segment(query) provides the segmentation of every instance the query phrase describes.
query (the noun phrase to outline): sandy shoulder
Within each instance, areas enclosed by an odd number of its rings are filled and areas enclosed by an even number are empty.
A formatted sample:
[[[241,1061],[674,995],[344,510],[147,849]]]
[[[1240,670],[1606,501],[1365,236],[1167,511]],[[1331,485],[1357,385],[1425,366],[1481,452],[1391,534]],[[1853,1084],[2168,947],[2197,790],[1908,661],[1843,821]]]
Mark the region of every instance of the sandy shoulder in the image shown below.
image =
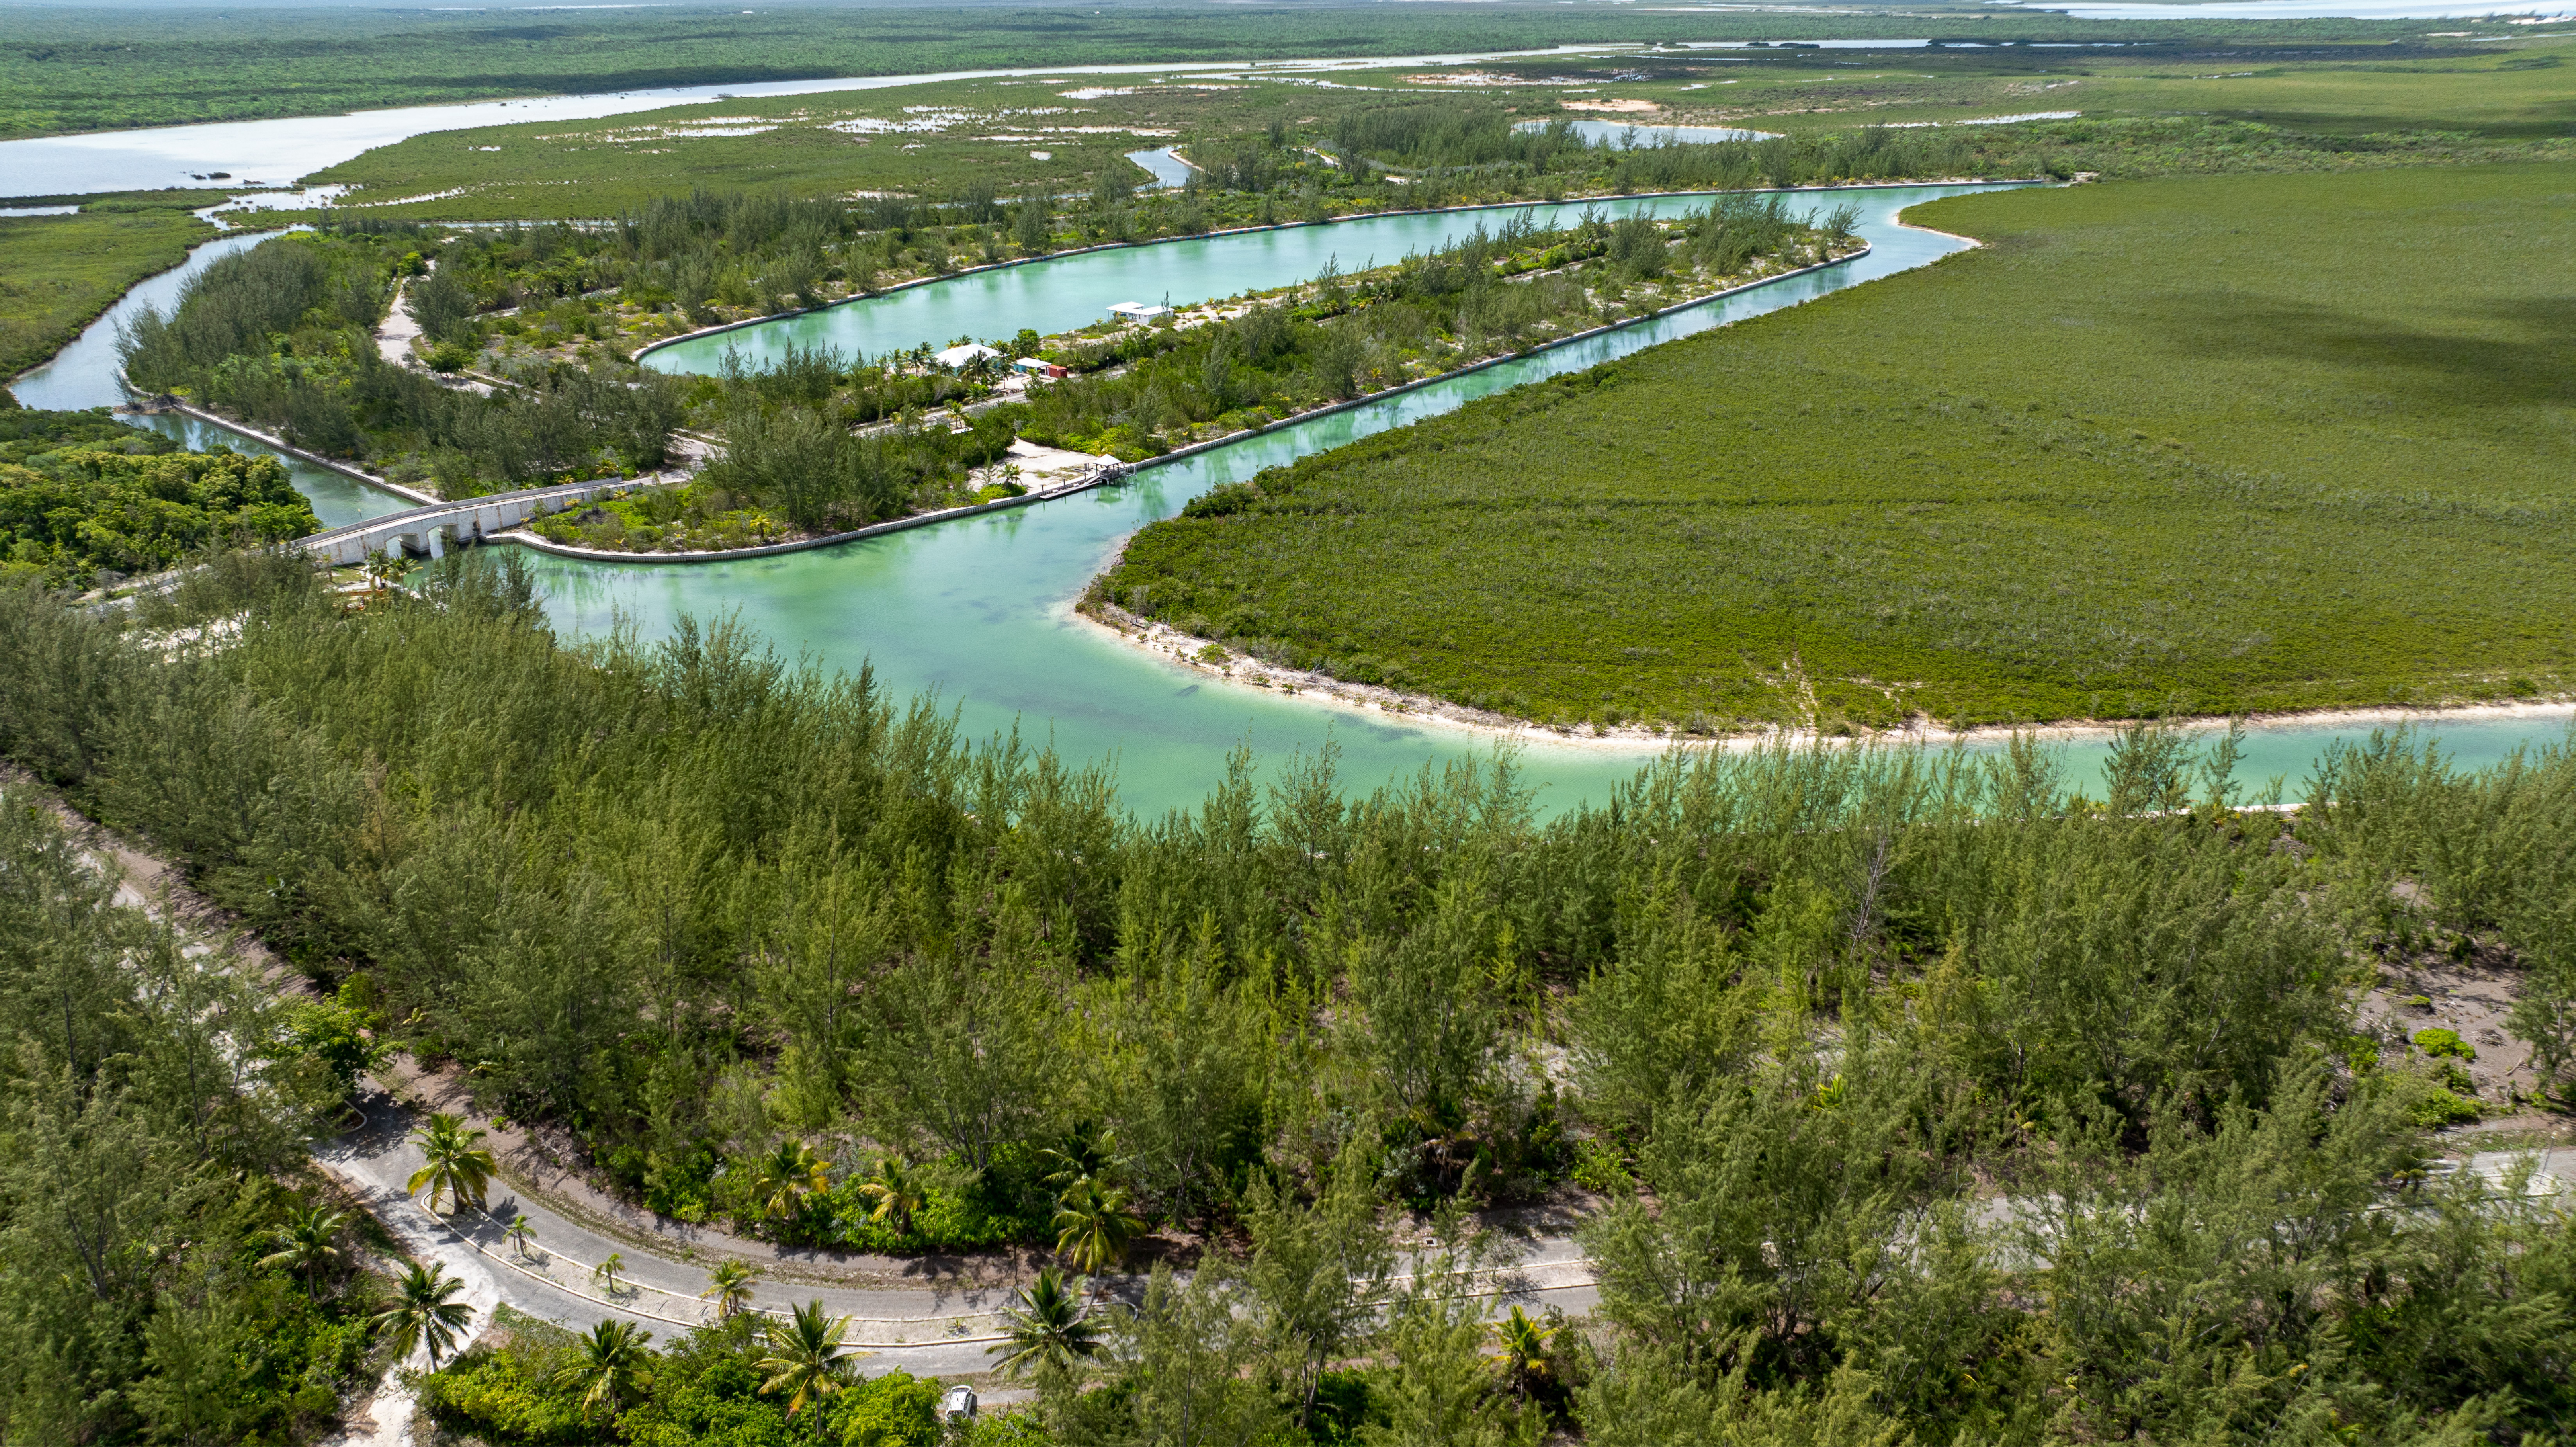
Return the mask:
[[[1071,616],[1118,641],[1223,683],[1483,737],[1649,755],[1679,746],[1736,750],[1814,743],[1893,743],[1994,748],[2018,736],[2051,743],[2099,742],[2116,737],[2129,725],[2123,720],[2081,720],[2045,725],[1985,726],[1956,731],[1920,718],[1900,729],[1866,731],[1847,737],[1823,735],[1811,728],[1768,727],[1706,738],[1633,726],[1557,730],[1518,717],[1465,707],[1436,697],[1341,680],[1322,673],[1282,667],[1104,603],[1066,609]],[[2379,728],[2440,723],[2507,721],[2576,721],[2576,700],[2551,700],[2466,703],[2425,708],[2328,709],[2248,715],[2248,725],[2270,730]],[[2193,716],[2170,721],[2184,728],[2223,728],[2225,716]]]

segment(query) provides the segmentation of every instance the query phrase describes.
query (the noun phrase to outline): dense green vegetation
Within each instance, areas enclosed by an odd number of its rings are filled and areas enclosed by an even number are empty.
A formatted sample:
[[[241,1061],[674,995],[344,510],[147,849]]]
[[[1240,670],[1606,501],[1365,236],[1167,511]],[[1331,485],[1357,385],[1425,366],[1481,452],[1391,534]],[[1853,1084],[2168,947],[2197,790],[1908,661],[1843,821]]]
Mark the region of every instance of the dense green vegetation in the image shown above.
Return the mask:
[[[518,95],[632,90],[671,85],[1106,63],[1225,64],[1260,58],[1469,52],[1612,40],[1702,40],[1721,37],[1870,38],[1886,33],[1886,21],[1863,14],[1734,15],[1571,12],[1553,5],[1485,6],[1472,11],[1386,12],[1358,6],[1284,6],[1248,13],[1109,4],[1094,10],[811,6],[742,13],[736,8],[517,14],[274,9],[174,10],[141,29],[120,13],[31,5],[0,10],[0,136],[296,115]],[[1985,17],[1910,16],[1906,33],[1988,39],[2122,39],[2172,45],[2175,29],[2166,22],[2088,23],[2037,12],[1999,23]],[[2217,45],[2313,45],[2420,40],[2423,22],[2197,22],[2178,56]]]
[[[2125,183],[1966,197],[1915,209],[1910,219],[1990,243],[1938,265],[1468,408],[1271,473],[1140,532],[1097,596],[1266,657],[1562,724],[1637,722],[1691,732],[1787,721],[1846,731],[1925,714],[1954,723],[2525,696],[2568,688],[2567,600],[2570,339],[2564,328],[2571,166],[2537,165]]]
[[[1502,355],[1852,249],[1850,212],[1837,213],[1812,227],[1791,219],[1780,201],[1738,195],[1668,221],[1642,216],[1612,221],[1589,213],[1574,226],[1541,232],[1528,213],[1505,216],[1491,234],[1482,225],[1453,245],[1356,278],[1327,277],[1278,304],[1256,305],[1222,324],[1061,345],[1045,353],[1090,375],[1033,389],[1018,426],[1031,441],[1134,459]],[[1098,364],[1112,357],[1128,364],[1105,374]]]
[[[752,173],[788,190],[960,200],[978,194],[1080,196],[1103,184],[1144,180],[1122,153],[1171,143],[1203,169],[1192,195],[1148,200],[1086,224],[1089,234],[1146,235],[1448,200],[1499,200],[1667,185],[1733,184],[1729,171],[1772,183],[1910,175],[2161,174],[2178,170],[2333,169],[2565,153],[2571,116],[2557,72],[2571,51],[2519,31],[2510,46],[2419,35],[2367,46],[2221,46],[2172,36],[2162,44],[1836,51],[1792,47],[1533,59],[1472,66],[1358,72],[1329,89],[1249,68],[1171,77],[1001,78],[695,104],[586,122],[532,122],[428,134],[371,151],[313,177],[349,188],[339,204],[402,217],[599,219],[700,187],[731,188]],[[1750,126],[1788,136],[1745,165],[1700,151],[1651,163],[1512,126],[1605,116],[1611,121]],[[1994,121],[2076,112],[2080,123]]]
[[[1780,201],[1732,196],[1679,220],[1583,218],[1575,227],[1540,232],[1527,212],[1397,265],[1170,314],[1144,329],[1104,322],[1064,336],[995,338],[998,351],[1058,361],[1080,375],[1034,387],[1023,402],[993,395],[998,363],[989,359],[951,373],[924,355],[855,361],[828,350],[797,349],[756,374],[731,364],[721,376],[692,384],[722,421],[727,452],[688,487],[622,500],[537,525],[542,536],[568,543],[632,551],[735,546],[873,521],[907,508],[1022,492],[1019,482],[992,469],[1015,433],[1033,443],[1132,461],[1449,370],[1852,249],[1847,211],[1812,226],[1790,219]],[[919,425],[924,404],[981,399],[971,423]],[[888,418],[895,421],[855,437],[847,429]]]
[[[2268,124],[2360,159],[2405,137],[2410,145],[2568,138],[2570,97],[2558,71],[2572,49],[2546,31],[2438,20],[2443,30],[2387,34],[2373,44],[2301,44],[2212,37],[2203,19],[2175,19],[2121,45],[2052,46],[2038,44],[1874,50],[1773,47],[1580,61],[1529,59],[1481,63],[1467,75],[1392,71],[1361,74],[1366,83],[1428,83],[1494,104],[1518,103],[1531,115],[1591,107],[1594,120],[1746,125],[1798,135],[1831,133],[1871,124],[1955,128],[2003,117],[2077,110],[2096,123],[2197,118]],[[1552,83],[1581,88],[1560,92],[1515,88]],[[1627,103],[1621,112],[1600,112],[1604,103]]]
[[[102,573],[159,572],[189,554],[210,548],[263,545],[318,532],[320,524],[275,457],[237,455],[224,448],[206,453],[182,452],[172,438],[120,425],[103,410],[69,413],[0,408],[0,576],[29,576],[55,587],[87,588]]]
[[[2042,165],[2011,132],[1890,129],[1796,137],[1751,147],[1693,145],[1629,156],[1605,140],[1590,145],[1559,124],[1519,132],[1518,124],[1571,118],[1551,98],[1505,87],[1457,91],[1379,75],[1375,84],[1327,89],[1254,75],[1188,84],[983,80],[824,96],[780,97],[688,106],[582,124],[533,123],[434,133],[369,152],[312,178],[348,187],[335,204],[381,216],[598,219],[756,173],[782,188],[967,208],[949,220],[995,221],[993,197],[1038,201],[1032,216],[1015,204],[1007,227],[947,243],[961,254],[1009,242],[1024,254],[1082,240],[1126,240],[1370,211],[1619,191],[1987,173]],[[1135,197],[1149,177],[1125,153],[1172,144],[1197,167],[1184,189]]]
[[[223,954],[191,958],[170,930],[113,900],[115,882],[98,874],[32,788],[0,783],[0,1030],[7,1056],[0,1108],[0,1437],[23,1443],[310,1441],[337,1421],[344,1394],[364,1388],[379,1369],[369,1320],[381,1287],[359,1268],[361,1247],[384,1251],[391,1242],[359,1213],[337,1210],[302,1156],[302,1141],[336,1111],[351,1082],[332,1060],[361,1017],[333,1003],[282,1007]],[[29,699],[13,672],[5,691],[12,710]]]
[[[0,592],[0,750],[163,847],[314,979],[379,1013],[386,1040],[463,1069],[489,1108],[572,1131],[607,1179],[641,1196],[677,1191],[712,1156],[775,1187],[772,1223],[857,1174],[908,1210],[929,1185],[1003,1209],[1093,1202],[1067,1240],[1123,1211],[1241,1243],[1184,1290],[1164,1280],[1097,1363],[1049,1373],[1031,1432],[1059,1442],[1167,1440],[1166,1413],[1219,1411],[1253,1440],[1355,1425],[1385,1441],[1514,1439],[1555,1411],[1600,1441],[2283,1439],[2332,1425],[2345,1441],[2544,1440],[2570,1402],[2567,1233],[2554,1215],[2419,1177],[2423,1124],[2490,1109],[2396,1025],[2355,1011],[2357,992],[2466,955],[2507,968],[2545,1079],[2574,1067],[2576,754],[2555,749],[2471,776],[2401,736],[2329,759],[2296,816],[2226,809],[2229,762],[2144,728],[2123,741],[2103,801],[2070,798],[2044,751],[1705,754],[1659,761],[1608,804],[1541,821],[1507,759],[1346,798],[1326,756],[1243,766],[1199,811],[1132,820],[1101,776],[1003,740],[968,747],[933,710],[791,668],[724,627],[560,648],[510,565],[456,554],[409,597],[348,617],[284,559],[242,558],[130,621],[86,615],[25,587]],[[1589,1241],[1605,1277],[1603,1316],[1547,1382],[1498,1377],[1468,1307],[1431,1289],[1381,1314],[1386,1207],[1524,1198],[1573,1172],[1607,1198]],[[699,1341],[656,1363],[708,1417],[753,1414],[739,1344]],[[520,1391],[505,1351],[459,1379],[458,1411]],[[173,643],[203,617],[239,620],[221,642]]]
[[[870,1447],[940,1447],[944,1438],[935,1413],[939,1384],[897,1371],[863,1381],[851,1380],[790,1416],[787,1393],[761,1390],[778,1373],[763,1366],[771,1351],[751,1316],[739,1315],[692,1332],[676,1334],[658,1350],[642,1339],[622,1353],[601,1353],[597,1334],[575,1335],[511,1312],[506,1331],[485,1339],[423,1384],[422,1410],[442,1427],[498,1446],[626,1442],[642,1447],[781,1447],[818,1441],[866,1443]],[[616,1375],[596,1399],[589,1391],[613,1369]]]
[[[137,281],[183,262],[188,247],[212,237],[216,230],[181,207],[106,202],[74,215],[0,218],[0,382],[50,358]]]
[[[318,453],[372,463],[399,481],[432,481],[448,496],[468,496],[560,477],[631,475],[663,465],[681,408],[674,384],[650,372],[543,365],[486,396],[443,386],[424,373],[383,360],[372,334],[399,275],[421,269],[423,257],[400,228],[283,236],[221,259],[191,279],[170,315],[145,311],[119,340],[127,378],[137,388],[183,395]],[[422,319],[451,327],[433,278]],[[506,237],[483,243],[485,250],[511,244]],[[578,279],[554,278],[552,287],[578,285]]]

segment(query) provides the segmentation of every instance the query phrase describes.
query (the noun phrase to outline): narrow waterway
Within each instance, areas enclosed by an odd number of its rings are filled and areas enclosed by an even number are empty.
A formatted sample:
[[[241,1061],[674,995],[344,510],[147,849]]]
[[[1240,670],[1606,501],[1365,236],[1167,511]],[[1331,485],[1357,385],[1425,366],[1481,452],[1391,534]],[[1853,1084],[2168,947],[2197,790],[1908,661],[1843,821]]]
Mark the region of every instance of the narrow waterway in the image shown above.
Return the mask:
[[[1491,750],[1477,734],[1237,687],[1126,647],[1072,615],[1070,603],[1131,532],[1210,488],[1500,391],[1926,263],[1964,243],[1896,223],[1902,208],[1981,187],[1905,187],[1837,192],[1808,204],[1859,204],[1870,256],[1361,408],[1306,422],[1142,474],[1120,488],[830,549],[739,563],[645,566],[539,560],[559,627],[596,634],[622,616],[653,637],[682,615],[735,614],[786,651],[841,670],[867,662],[894,697],[935,690],[977,737],[1013,729],[1073,760],[1109,760],[1129,806],[1148,813],[1196,804],[1222,774],[1226,752],[1240,743],[1269,761],[1335,746],[1346,781],[1363,787]],[[658,366],[713,368],[728,345],[765,359],[796,343],[874,354],[961,335],[992,336],[1080,323],[1118,299],[1195,300],[1310,275],[1329,258],[1349,266],[1439,244],[1494,214],[1409,215],[1102,252],[973,276],[702,340],[656,354]],[[1522,761],[1550,810],[1604,797],[1652,754],[1650,747],[1546,742],[1524,747]],[[2256,730],[2241,773],[2253,785],[2282,774],[2295,786],[2329,739],[2367,737],[2368,729],[2321,727]],[[2440,734],[2468,762],[2495,760],[2524,740],[2561,737],[2565,720],[2445,721]],[[2107,753],[2099,742],[2069,745],[2071,768],[2089,777]],[[1609,202],[1612,212],[1696,207],[1701,198]]]
[[[625,616],[647,637],[663,635],[680,615],[737,616],[781,649],[837,671],[868,665],[893,698],[935,693],[978,738],[1014,729],[1074,761],[1100,761],[1115,770],[1126,804],[1145,813],[1197,804],[1221,775],[1228,750],[1248,744],[1265,764],[1330,745],[1356,788],[1489,753],[1490,741],[1464,731],[1242,688],[1132,650],[1071,615],[1070,603],[1130,532],[1212,487],[1490,394],[1926,263],[1963,243],[1896,223],[1903,207],[1978,187],[1908,187],[1837,192],[1807,204],[1859,203],[1872,254],[1861,259],[1156,468],[1121,486],[1046,504],[784,557],[702,565],[622,565],[535,557],[555,624],[568,633],[601,633]],[[964,278],[700,341],[657,355],[661,365],[714,365],[728,344],[773,357],[792,340],[878,353],[956,337],[1076,324],[1116,299],[1193,300],[1297,280],[1333,259],[1348,267],[1430,246],[1497,218],[1492,212],[1397,216],[1099,252]],[[190,273],[260,238],[230,235],[200,248],[185,267],[147,281],[64,352],[14,386],[27,406],[67,408],[115,404],[114,322],[144,306],[168,306]],[[1522,762],[1548,810],[1605,797],[1653,754],[1646,746],[1547,741],[1523,746]],[[2240,774],[2254,786],[2277,774],[2296,784],[2330,740],[2367,738],[2370,727],[2319,724],[2255,729]],[[2494,762],[2520,744],[2564,739],[2565,713],[2547,717],[2438,720],[2438,736],[2464,763]],[[328,526],[399,510],[404,504],[341,475],[288,458],[291,473]],[[265,452],[258,444],[186,418],[136,419],[201,445]],[[2072,771],[2090,777],[2106,754],[2098,741],[2067,745]],[[1698,197],[1604,202],[1612,212],[1700,206]]]
[[[293,117],[0,140],[0,196],[36,197],[178,187],[236,191],[255,186],[282,186],[385,145],[433,132],[543,121],[582,121],[705,102],[896,88],[946,81],[1027,76],[1158,75],[1303,75],[1355,68],[1436,67],[1513,58],[1626,51],[1634,43],[1608,42],[1537,50],[1434,55],[1289,59],[1252,62],[1188,61],[1006,68],[881,76],[731,83],[370,110],[331,116]]]
[[[121,405],[125,400],[116,348],[117,328],[147,310],[170,311],[189,280],[225,256],[256,246],[278,232],[228,234],[202,244],[181,265],[139,283],[52,359],[15,380],[8,388],[23,406],[52,411]],[[345,475],[281,453],[223,429],[179,415],[123,416],[127,423],[163,432],[196,449],[219,445],[241,452],[280,456],[295,487],[307,497],[326,530],[412,507],[410,500],[367,486]]]
[[[732,350],[754,367],[773,363],[793,347],[831,347],[854,359],[958,339],[1008,339],[1024,327],[1048,335],[1104,319],[1107,307],[1127,300],[1182,305],[1313,279],[1329,265],[1347,273],[1449,245],[1479,227],[1494,229],[1515,213],[1516,207],[1403,213],[1103,249],[969,273],[945,281],[670,343],[646,353],[645,364],[658,370],[713,374]],[[1708,196],[1668,196],[1529,205],[1540,227],[1570,226],[1588,209],[1613,217],[1644,213],[1671,215],[1708,206]],[[1906,187],[1918,200],[1949,191]],[[1894,190],[1851,193],[1885,199]]]

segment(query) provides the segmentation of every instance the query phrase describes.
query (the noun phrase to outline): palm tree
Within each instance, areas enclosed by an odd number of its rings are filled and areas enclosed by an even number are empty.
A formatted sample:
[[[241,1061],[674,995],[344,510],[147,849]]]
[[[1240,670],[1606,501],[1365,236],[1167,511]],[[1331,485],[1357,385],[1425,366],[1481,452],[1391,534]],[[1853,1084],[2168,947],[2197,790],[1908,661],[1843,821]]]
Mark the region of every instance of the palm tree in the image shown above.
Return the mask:
[[[1058,1145],[1045,1148],[1040,1152],[1040,1162],[1049,1168],[1044,1183],[1061,1191],[1085,1177],[1105,1177],[1113,1163],[1114,1131],[1099,1126],[1096,1122],[1084,1120],[1073,1126]]]
[[[505,1235],[517,1253],[524,1259],[528,1256],[528,1248],[534,1236],[533,1223],[522,1213],[514,1213],[513,1219],[505,1228]]]
[[[272,1231],[268,1237],[279,1248],[257,1261],[261,1268],[283,1267],[303,1277],[306,1291],[310,1297],[314,1277],[320,1270],[340,1258],[341,1253],[334,1241],[348,1220],[343,1213],[318,1206],[290,1214],[286,1222]]]
[[[454,1345],[458,1334],[470,1325],[474,1310],[469,1304],[450,1299],[465,1287],[463,1282],[445,1275],[443,1263],[431,1262],[427,1267],[412,1265],[397,1282],[395,1304],[372,1319],[375,1326],[387,1332],[397,1361],[408,1357],[416,1345],[426,1342],[433,1370],[437,1369],[441,1355]]]
[[[1513,1305],[1507,1317],[1491,1324],[1503,1367],[1517,1394],[1524,1398],[1553,1380],[1556,1334],[1531,1317],[1518,1305]]]
[[[580,1409],[586,1422],[595,1408],[605,1404],[613,1415],[623,1404],[634,1383],[634,1376],[646,1359],[651,1334],[625,1322],[602,1321],[589,1333],[575,1339],[578,1354],[555,1374],[554,1385],[561,1389],[581,1388]]]
[[[593,1282],[607,1295],[614,1296],[617,1290],[619,1277],[623,1270],[622,1253],[612,1252],[607,1258],[594,1267],[591,1276]]]
[[[846,1383],[860,1354],[844,1345],[849,1318],[828,1318],[819,1299],[792,1309],[789,1323],[772,1323],[768,1333],[768,1355],[755,1364],[758,1370],[770,1374],[759,1390],[765,1394],[788,1393],[788,1412],[791,1419],[805,1405],[838,1393]]]
[[[370,592],[381,592],[388,586],[397,584],[414,566],[409,558],[397,552],[378,549],[368,551],[361,571],[370,584]]]
[[[802,1142],[783,1138],[770,1154],[755,1163],[754,1193],[763,1216],[781,1218],[794,1214],[805,1194],[822,1192],[829,1188],[829,1166]]]
[[[713,1300],[720,1322],[752,1308],[752,1284],[759,1274],[758,1268],[739,1260],[729,1259],[719,1263],[710,1273],[710,1287],[699,1295],[701,1300]]]
[[[1085,1283],[1068,1283],[1055,1267],[1043,1267],[1034,1283],[1022,1289],[1017,1306],[1003,1314],[1008,1340],[989,1349],[990,1353],[1007,1353],[998,1367],[1003,1373],[1017,1377],[1046,1364],[1069,1366],[1078,1359],[1093,1356],[1101,1349],[1100,1335],[1083,1298]]]
[[[1129,1196],[1125,1187],[1106,1184],[1097,1175],[1083,1177],[1065,1189],[1052,1223],[1058,1232],[1055,1254],[1068,1260],[1079,1272],[1092,1273],[1122,1260],[1131,1239],[1145,1229],[1147,1223],[1129,1209]]]
[[[427,1164],[409,1179],[406,1190],[419,1195],[426,1187],[428,1209],[435,1215],[442,1195],[453,1205],[469,1201],[480,1208],[497,1165],[491,1152],[474,1144],[484,1136],[484,1130],[466,1128],[461,1116],[435,1112],[411,1138],[423,1151]]]
[[[908,1234],[913,1215],[926,1204],[926,1188],[918,1176],[901,1159],[889,1157],[879,1162],[874,1176],[860,1187],[861,1195],[876,1203],[869,1219],[889,1225],[897,1234]]]

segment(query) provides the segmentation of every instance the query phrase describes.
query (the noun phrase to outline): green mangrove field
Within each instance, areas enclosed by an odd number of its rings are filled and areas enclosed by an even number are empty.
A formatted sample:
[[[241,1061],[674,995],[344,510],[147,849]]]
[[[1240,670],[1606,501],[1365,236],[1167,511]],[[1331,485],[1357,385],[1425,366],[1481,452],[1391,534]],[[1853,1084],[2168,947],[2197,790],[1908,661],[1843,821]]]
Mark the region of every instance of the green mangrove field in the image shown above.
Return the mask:
[[[72,215],[0,217],[0,383],[50,358],[137,282],[182,263],[190,247],[213,237],[217,229],[189,213],[188,207],[204,204],[204,197],[179,198],[165,194],[94,202]]]
[[[828,347],[797,348],[755,372],[730,355],[723,373],[686,384],[726,439],[726,452],[687,486],[537,524],[545,538],[624,552],[719,547],[880,520],[903,508],[1025,494],[1011,463],[995,465],[1012,439],[1132,462],[1424,379],[1773,274],[1854,253],[1853,213],[1837,209],[1811,224],[1791,219],[1780,199],[1731,195],[1674,221],[1586,213],[1572,226],[1544,231],[1526,211],[1393,265],[1204,304],[1137,328],[1105,320],[1064,335],[994,338],[996,354],[951,370],[932,363],[927,345],[893,358],[849,358]],[[1052,361],[1069,375],[1011,394],[997,390],[1004,355]]]
[[[1955,725],[2536,696],[2569,687],[2570,376],[2570,165],[2535,164],[2124,182],[1947,199],[1907,218],[1985,242],[1932,267],[1464,408],[1215,493],[1137,536],[1093,596],[1257,656],[1568,727],[1631,725],[1691,734],[1789,722],[1843,733],[1927,717]]]
[[[905,5],[697,11],[353,11],[312,8],[175,10],[140,28],[118,13],[49,5],[0,11],[0,135],[19,136],[293,116],[504,97],[811,78],[1118,63],[1232,65],[1263,59],[1543,49],[1569,43],[1884,37],[1889,26],[1866,13],[1710,14],[1570,11],[1554,4],[1500,4],[1469,11],[1381,12],[1362,5],[1306,4],[1270,12],[1209,12],[1160,4],[1111,4],[1079,11],[997,5],[963,10]],[[2171,63],[2220,47],[2287,59],[2425,46],[2419,22],[2196,20],[2179,35],[2169,22],[2087,22],[2038,11],[2003,19],[1973,14],[1916,16],[1906,32],[1976,40],[2126,40]],[[1633,69],[1646,55],[1605,56],[1604,75]],[[2481,19],[2459,27],[2509,39],[2518,33]]]

